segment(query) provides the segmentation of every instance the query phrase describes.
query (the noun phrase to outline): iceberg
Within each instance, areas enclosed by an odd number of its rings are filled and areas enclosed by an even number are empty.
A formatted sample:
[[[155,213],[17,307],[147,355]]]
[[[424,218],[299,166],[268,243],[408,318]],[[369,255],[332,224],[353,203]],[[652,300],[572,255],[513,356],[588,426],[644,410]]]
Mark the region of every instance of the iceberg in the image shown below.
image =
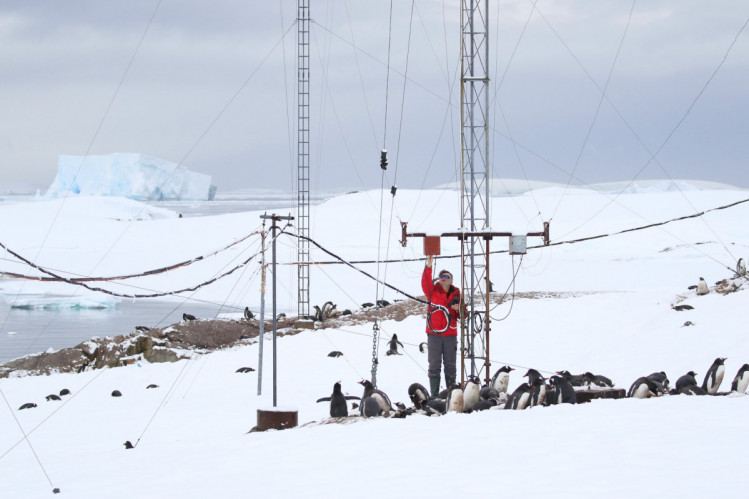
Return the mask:
[[[194,172],[178,164],[143,154],[135,153],[114,153],[106,155],[95,155],[83,156],[59,155],[57,176],[46,192],[46,197],[60,197],[70,194],[100,196],[120,196],[142,201],[167,201],[183,200],[198,201],[213,200],[217,188],[211,184],[212,176]]]

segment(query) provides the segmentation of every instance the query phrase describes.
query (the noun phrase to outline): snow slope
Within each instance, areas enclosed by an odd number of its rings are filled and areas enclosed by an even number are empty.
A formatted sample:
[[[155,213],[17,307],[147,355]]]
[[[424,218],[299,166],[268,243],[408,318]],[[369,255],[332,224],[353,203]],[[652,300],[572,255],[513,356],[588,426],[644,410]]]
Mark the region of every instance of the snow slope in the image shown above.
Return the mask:
[[[327,403],[316,404],[340,379],[345,393],[362,395],[357,381],[371,376],[372,326],[366,323],[278,338],[278,407],[299,410],[300,428],[247,434],[256,423],[256,410],[272,407],[270,340],[266,338],[262,396],[257,395],[258,372],[236,375],[238,366],[259,367],[257,343],[169,364],[140,363],[122,368],[40,377],[15,377],[0,380],[3,402],[0,411],[0,497],[48,497],[54,486],[70,497],[234,497],[451,496],[455,495],[549,497],[744,497],[749,483],[746,473],[749,399],[745,396],[707,397],[672,396],[646,400],[602,400],[582,405],[450,415],[436,418],[377,419],[326,425]],[[715,357],[726,357],[725,391],[739,367],[749,360],[745,315],[746,291],[698,296],[686,288],[704,276],[709,284],[731,276],[735,260],[748,254],[747,203],[666,225],[580,243],[532,250],[521,260],[501,253],[492,257],[492,279],[501,293],[508,289],[514,266],[520,265],[515,290],[519,296],[493,310],[492,366],[515,365],[510,388],[517,386],[529,366],[548,374],[563,369],[604,373],[625,389],[638,377],[664,369],[672,381],[692,369],[700,381]],[[91,199],[84,223],[79,211],[42,201],[0,206],[2,220],[17,220],[2,235],[2,242],[24,254],[39,254],[38,263],[73,272],[103,274],[143,270],[216,250],[259,227],[259,212],[190,219],[103,214],[99,200]],[[713,208],[748,198],[745,190],[635,191],[618,196],[592,191],[551,188],[491,200],[495,229],[528,231],[551,218],[553,241],[608,234]],[[379,191],[339,196],[313,208],[313,238],[347,260],[377,258]],[[382,322],[377,383],[393,400],[408,403],[407,387],[413,382],[426,383],[426,359],[416,346],[425,339],[423,317]],[[441,207],[456,206],[456,195],[448,191],[398,192],[395,217],[409,221],[409,231],[435,234],[456,229],[459,215]],[[313,304],[332,298],[341,309],[374,299],[374,283],[342,266],[318,266],[313,273]],[[165,277],[138,280],[141,288],[168,289],[200,281],[257,248],[255,240]],[[256,306],[258,284],[252,268],[192,296]],[[423,261],[389,265],[383,279],[416,295]],[[399,226],[381,250],[381,258],[421,257],[421,242],[411,240],[405,250],[398,245]],[[405,345],[403,356],[384,356],[388,339],[395,332]],[[287,236],[280,236],[279,259],[291,262],[296,252]],[[296,271],[287,266],[279,269],[279,285],[293,288]],[[46,402],[43,398],[66,387],[74,394],[60,402]],[[32,271],[3,259],[2,271]],[[458,260],[444,258],[435,265],[457,270]],[[672,311],[674,303],[691,303],[693,311]],[[442,253],[457,253],[457,244],[445,240]],[[18,411],[25,402],[36,402],[38,408]],[[343,351],[342,358],[326,357],[331,350]],[[19,285],[3,281],[6,294]],[[25,294],[42,285],[32,283],[23,288]],[[55,213],[58,219],[42,245]],[[118,399],[109,395],[116,388],[124,394]],[[125,451],[125,440],[138,444]],[[312,259],[328,259],[316,251]],[[375,265],[360,266],[376,273]]]

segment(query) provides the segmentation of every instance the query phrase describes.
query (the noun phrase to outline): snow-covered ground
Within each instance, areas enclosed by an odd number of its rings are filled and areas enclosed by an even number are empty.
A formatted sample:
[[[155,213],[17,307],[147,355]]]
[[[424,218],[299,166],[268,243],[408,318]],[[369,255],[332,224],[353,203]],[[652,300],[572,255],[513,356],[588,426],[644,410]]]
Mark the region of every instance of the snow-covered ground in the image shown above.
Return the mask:
[[[70,497],[258,497],[427,496],[624,497],[744,497],[748,486],[749,398],[672,396],[645,400],[600,400],[582,405],[399,419],[374,419],[343,424],[304,424],[326,420],[328,404],[316,404],[340,379],[347,394],[362,395],[357,381],[371,376],[372,324],[300,333],[278,339],[278,406],[298,410],[300,428],[247,434],[256,423],[256,410],[272,408],[271,341],[265,340],[262,395],[257,396],[258,372],[236,374],[240,366],[259,368],[257,343],[169,364],[138,363],[122,368],[38,377],[0,379],[0,497],[49,497],[54,486]],[[514,290],[520,296],[494,309],[491,348],[493,370],[505,364],[516,366],[509,389],[516,387],[529,366],[548,374],[563,369],[604,374],[626,389],[637,377],[664,370],[672,382],[691,369],[700,381],[715,357],[726,357],[725,391],[739,367],[749,361],[745,291],[699,296],[686,288],[703,276],[710,285],[731,275],[737,258],[749,256],[749,202],[674,223],[575,244],[530,250],[524,258],[494,254],[490,268],[495,288],[504,293],[515,268],[520,265]],[[3,232],[0,243],[43,266],[84,276],[136,273],[206,254],[204,261],[165,274],[98,286],[122,293],[162,292],[195,285],[233,267],[257,251],[260,239],[255,235],[225,251],[207,256],[261,227],[260,212],[188,218],[116,198],[77,198],[0,205]],[[748,191],[664,185],[628,188],[627,193],[552,187],[491,199],[493,230],[520,233],[539,231],[544,220],[551,220],[551,241],[578,239],[665,221],[749,198]],[[457,194],[448,190],[397,191],[394,214],[379,214],[379,191],[341,195],[312,208],[312,238],[346,260],[417,258],[423,256],[419,239],[401,249],[399,220],[408,221],[408,232],[446,233],[460,226]],[[380,342],[377,387],[410,406],[406,389],[412,382],[426,383],[426,358],[416,347],[425,338],[423,317],[381,323],[383,341],[395,333],[405,345],[403,356],[385,356],[387,341]],[[312,269],[312,303],[334,300],[342,310],[376,299],[374,282],[344,266],[321,265]],[[185,312],[192,298],[259,309],[258,265],[255,260],[232,275],[185,297]],[[417,295],[423,260],[379,266],[379,276],[396,287]],[[7,300],[34,293],[90,294],[66,285],[4,280],[0,285]],[[294,309],[296,268],[279,265],[279,307]],[[283,235],[277,239],[280,263],[296,260],[294,238]],[[0,271],[37,274],[4,254]],[[435,265],[459,273],[457,258],[441,258]],[[67,387],[73,395],[48,403],[44,397]],[[458,242],[443,240],[443,255],[458,254]],[[693,305],[695,310],[679,313],[670,307],[678,302]],[[333,259],[313,248],[313,261]],[[493,240],[493,249],[507,248],[507,241]],[[377,265],[361,264],[360,268],[378,274]],[[37,408],[18,411],[25,402],[36,402]],[[345,353],[340,358],[326,356],[332,349]],[[395,291],[385,290],[385,299],[399,298]],[[122,445],[127,439],[138,445],[127,451]],[[109,396],[117,388],[123,397]]]

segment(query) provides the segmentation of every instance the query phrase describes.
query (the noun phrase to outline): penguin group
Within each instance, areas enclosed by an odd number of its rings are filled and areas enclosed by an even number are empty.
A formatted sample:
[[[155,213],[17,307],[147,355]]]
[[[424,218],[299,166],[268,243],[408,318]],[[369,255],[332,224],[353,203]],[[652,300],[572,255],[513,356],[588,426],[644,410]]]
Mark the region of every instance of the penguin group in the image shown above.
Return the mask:
[[[314,314],[310,318],[317,322],[322,322],[328,319],[336,318],[344,314],[336,308],[338,306],[331,301],[326,301],[322,307],[322,308],[317,305],[313,306],[314,310]]]
[[[71,395],[70,389],[64,388],[59,391],[59,395],[53,393],[45,396],[45,400],[49,402],[58,401],[62,401],[61,397]],[[35,408],[37,407],[37,404],[32,402],[28,402],[21,405],[18,410],[23,410]]]
[[[694,371],[690,370],[678,378],[673,388],[669,386],[669,380],[664,372],[653,373],[647,376],[638,378],[629,389],[627,396],[631,398],[647,398],[665,395],[723,395],[729,393],[734,393],[744,394],[749,386],[749,364],[744,364],[740,367],[731,384],[730,392],[718,392],[725,375],[725,362],[726,358],[718,357],[713,362],[704,375],[702,383],[698,384],[698,374]]]
[[[566,370],[558,371],[547,378],[538,369],[528,369],[522,377],[526,379],[509,394],[508,390],[511,373],[516,369],[506,364],[498,369],[484,386],[477,376],[469,376],[464,384],[457,383],[447,387],[434,397],[422,383],[414,382],[408,388],[408,396],[413,406],[408,407],[400,402],[393,404],[387,394],[377,388],[368,380],[359,381],[364,390],[361,397],[343,395],[340,382],[335,383],[332,396],[319,398],[317,402],[330,401],[330,417],[337,418],[349,416],[347,400],[359,400],[360,404],[354,404],[360,416],[365,418],[378,417],[402,418],[414,414],[438,416],[454,413],[469,413],[487,410],[522,410],[542,406],[577,403],[577,390],[595,391],[612,389],[617,385],[605,375],[589,373],[573,374]],[[723,395],[719,390],[725,374],[725,358],[718,357],[707,371],[700,386],[695,371],[690,371],[679,377],[673,387],[665,371],[656,372],[637,378],[626,393],[626,397],[640,399],[670,395]],[[749,386],[749,364],[744,364],[738,371],[731,384],[731,392],[744,394]],[[397,341],[397,335],[391,341]]]

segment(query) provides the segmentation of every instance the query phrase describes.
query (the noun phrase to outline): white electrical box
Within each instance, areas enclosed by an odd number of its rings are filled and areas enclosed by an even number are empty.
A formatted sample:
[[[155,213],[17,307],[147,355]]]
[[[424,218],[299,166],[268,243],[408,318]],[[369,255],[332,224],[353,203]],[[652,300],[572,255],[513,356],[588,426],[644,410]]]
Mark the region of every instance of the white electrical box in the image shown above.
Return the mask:
[[[510,249],[509,253],[512,255],[523,255],[527,253],[527,235],[514,235],[510,237]]]

